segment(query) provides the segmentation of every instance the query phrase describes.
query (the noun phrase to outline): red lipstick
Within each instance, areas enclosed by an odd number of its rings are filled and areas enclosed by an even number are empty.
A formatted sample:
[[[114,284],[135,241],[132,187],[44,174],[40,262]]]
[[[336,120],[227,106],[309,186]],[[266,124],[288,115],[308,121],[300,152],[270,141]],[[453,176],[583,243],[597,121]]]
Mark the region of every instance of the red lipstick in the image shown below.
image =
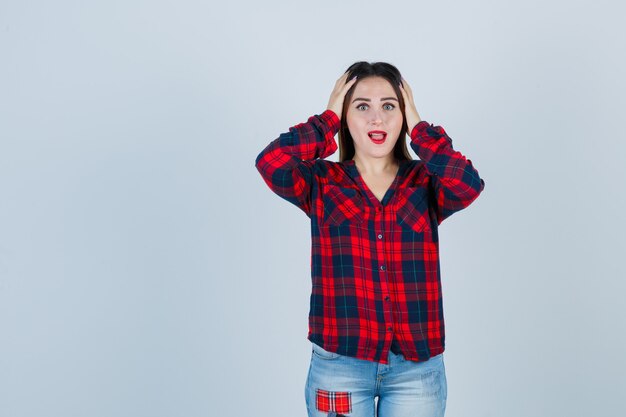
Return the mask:
[[[386,132],[378,130],[373,130],[375,131],[370,131],[369,130],[368,135],[372,141],[376,144],[382,144],[385,142],[387,134]]]

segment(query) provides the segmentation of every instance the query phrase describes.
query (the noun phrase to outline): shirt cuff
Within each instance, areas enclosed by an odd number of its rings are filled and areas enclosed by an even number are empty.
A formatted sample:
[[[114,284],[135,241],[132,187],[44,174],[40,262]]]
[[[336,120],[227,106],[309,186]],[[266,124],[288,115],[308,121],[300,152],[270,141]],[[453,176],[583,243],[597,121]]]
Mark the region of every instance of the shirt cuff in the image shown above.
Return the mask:
[[[323,122],[333,134],[333,136],[339,131],[340,125],[340,119],[334,111],[328,109],[321,113],[320,117]]]
[[[415,125],[410,134],[410,136],[414,141],[418,136],[422,136],[426,133],[426,129],[431,126],[431,124],[424,120],[422,120]]]
[[[452,147],[452,142],[451,138],[447,135],[444,129],[440,126],[436,126],[423,120],[414,127],[411,133],[411,139],[412,143],[419,144],[424,144],[428,142],[433,141],[440,142],[442,139],[446,142]]]

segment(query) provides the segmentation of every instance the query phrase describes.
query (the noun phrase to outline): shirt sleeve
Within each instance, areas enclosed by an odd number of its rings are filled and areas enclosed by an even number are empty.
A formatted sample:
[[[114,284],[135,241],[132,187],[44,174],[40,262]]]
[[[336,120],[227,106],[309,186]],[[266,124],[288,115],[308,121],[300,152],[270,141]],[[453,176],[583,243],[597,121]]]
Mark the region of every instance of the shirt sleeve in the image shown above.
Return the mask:
[[[433,185],[437,204],[437,215],[439,224],[452,214],[470,205],[484,189],[484,182],[480,177],[477,170],[473,166],[470,160],[459,152],[453,149],[452,140],[441,126],[434,126],[422,120],[412,130],[410,134],[412,148],[424,163]]]
[[[290,128],[288,132],[280,134],[278,138],[274,140],[257,155],[255,166],[264,180],[273,192],[302,209],[309,217],[311,208],[311,190],[313,178],[313,165],[316,159],[325,158],[333,154],[338,149],[334,137],[340,126],[340,118],[331,110],[325,110],[322,114],[311,116],[306,123],[300,123]]]

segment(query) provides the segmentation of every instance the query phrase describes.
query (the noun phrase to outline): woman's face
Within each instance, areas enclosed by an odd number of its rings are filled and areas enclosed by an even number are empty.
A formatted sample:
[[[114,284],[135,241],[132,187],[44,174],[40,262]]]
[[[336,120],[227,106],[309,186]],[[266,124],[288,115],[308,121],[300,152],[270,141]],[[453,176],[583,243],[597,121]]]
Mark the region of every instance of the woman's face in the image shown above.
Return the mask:
[[[403,124],[403,115],[400,109],[398,98],[391,84],[384,78],[376,76],[371,76],[358,81],[347,108],[346,121],[351,135],[354,141],[355,155],[361,158],[377,158],[386,157],[391,154],[396,143]]]

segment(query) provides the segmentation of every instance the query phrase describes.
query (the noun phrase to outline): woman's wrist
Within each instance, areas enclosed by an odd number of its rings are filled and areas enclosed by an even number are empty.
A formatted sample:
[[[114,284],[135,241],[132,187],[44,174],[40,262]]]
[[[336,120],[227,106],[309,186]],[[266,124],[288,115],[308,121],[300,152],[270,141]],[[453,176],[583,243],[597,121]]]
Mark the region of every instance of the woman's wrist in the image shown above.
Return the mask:
[[[407,112],[407,124],[409,131],[410,133],[416,125],[420,122],[422,121],[417,111],[410,111],[412,112]]]

